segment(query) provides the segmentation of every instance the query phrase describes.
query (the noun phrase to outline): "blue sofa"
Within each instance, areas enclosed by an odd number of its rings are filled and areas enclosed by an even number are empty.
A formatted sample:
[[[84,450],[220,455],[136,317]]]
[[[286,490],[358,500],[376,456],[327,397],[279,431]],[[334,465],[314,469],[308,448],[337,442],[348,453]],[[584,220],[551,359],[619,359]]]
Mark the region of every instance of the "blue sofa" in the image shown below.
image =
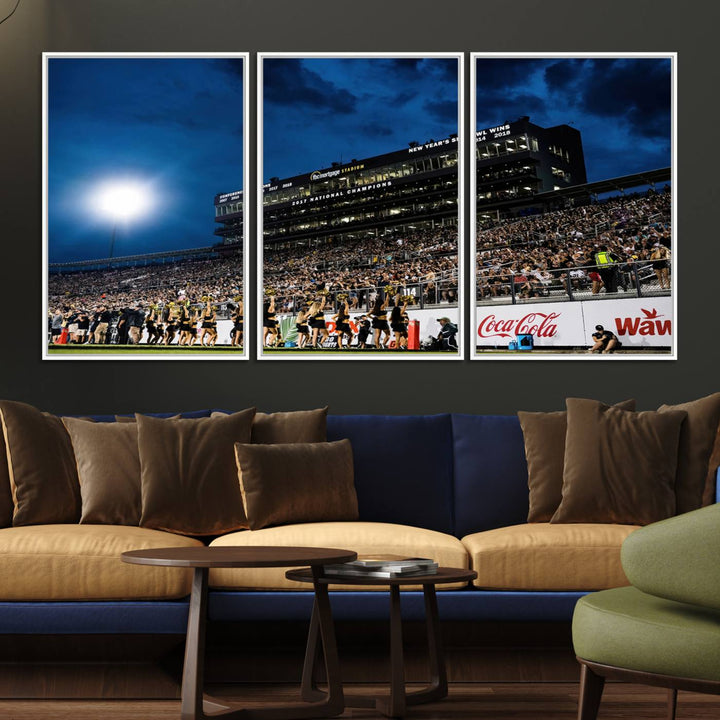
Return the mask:
[[[453,414],[425,416],[328,416],[328,440],[351,439],[355,461],[355,478],[361,521],[414,526],[461,538],[471,534],[525,524],[528,510],[527,472],[522,431],[517,417]],[[104,634],[185,633],[188,605],[187,598],[181,600],[80,602],[0,602],[0,634]],[[464,621],[570,621],[577,598],[598,586],[559,591],[516,588],[512,590],[467,587],[438,593],[441,619]],[[239,621],[308,620],[313,598],[308,591],[210,590],[209,617],[212,622]],[[344,591],[330,593],[336,620],[373,620],[387,617],[387,593]],[[424,617],[422,592],[403,592],[403,614],[410,620]],[[189,417],[207,416],[211,411],[185,413]],[[95,416],[95,421],[113,421],[114,416]]]

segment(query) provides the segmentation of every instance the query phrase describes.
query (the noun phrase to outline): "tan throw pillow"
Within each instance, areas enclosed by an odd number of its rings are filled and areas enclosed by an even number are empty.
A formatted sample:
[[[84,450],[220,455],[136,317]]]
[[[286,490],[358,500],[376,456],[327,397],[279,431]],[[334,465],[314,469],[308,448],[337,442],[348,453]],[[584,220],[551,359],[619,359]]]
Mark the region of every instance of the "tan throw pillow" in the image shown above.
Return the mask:
[[[550,522],[557,523],[609,523],[644,525],[672,516],[675,512],[675,498],[674,489],[681,427],[688,414],[682,411],[635,413],[607,406],[592,400],[568,398],[566,404],[568,412],[562,495],[562,502]]]
[[[255,409],[251,408],[222,418],[180,419],[160,419],[137,415],[138,443],[141,467],[141,487],[142,501],[141,526],[187,535],[216,535],[247,527],[238,480],[234,451],[235,442],[249,443]]]
[[[140,518],[141,501],[140,464],[138,446],[138,432],[136,423],[90,423],[83,420],[65,417],[63,421],[72,441],[79,479],[82,504],[81,523],[138,526]]]
[[[318,409],[303,411],[280,412],[272,413],[257,413],[252,427],[251,442],[259,444],[302,443],[326,442],[327,436],[326,431],[328,407]],[[225,412],[216,411],[211,414],[212,418],[226,416]]]
[[[702,507],[710,461],[720,422],[720,392],[694,401],[672,406],[663,404],[657,411],[661,413],[676,411],[686,411],[687,418],[681,429],[676,484],[675,489],[678,515]]]
[[[346,439],[334,442],[262,445],[250,444],[235,444],[235,451],[244,507],[250,529],[255,530],[272,525],[329,521],[349,521],[358,519],[358,504],[354,482],[353,455],[350,441]]]
[[[72,446],[69,435],[60,419],[24,403],[9,401],[0,401],[0,413],[6,445],[8,471],[14,507],[13,526],[78,522],[81,508],[80,491]]]
[[[522,427],[528,471],[529,503],[528,523],[549,522],[560,504],[562,497],[565,440],[567,428],[567,411],[545,412],[531,412],[519,411],[517,414]],[[615,407],[634,412],[636,406],[635,399],[620,402]]]

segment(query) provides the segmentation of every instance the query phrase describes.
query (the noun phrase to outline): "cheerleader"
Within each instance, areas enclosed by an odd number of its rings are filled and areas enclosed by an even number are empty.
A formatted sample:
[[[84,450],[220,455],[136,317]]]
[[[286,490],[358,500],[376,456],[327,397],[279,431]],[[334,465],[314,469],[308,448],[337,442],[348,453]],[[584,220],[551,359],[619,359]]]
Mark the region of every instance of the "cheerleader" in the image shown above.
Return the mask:
[[[273,294],[268,302],[264,304],[263,313],[263,346],[276,346],[278,339],[278,322],[276,315],[275,297]]]
[[[188,337],[188,345],[191,346],[195,344],[198,338],[198,309],[191,305],[188,309],[188,322],[189,326]]]
[[[163,342],[164,345],[168,345],[172,344],[176,334],[177,329],[176,318],[174,307],[174,304],[169,304],[163,309],[163,313],[162,317],[165,325],[165,332]]]
[[[157,305],[152,305],[149,313],[146,319],[145,323],[148,336],[147,344],[152,345],[157,344],[162,337],[163,334],[162,329],[162,325],[157,323]]]
[[[349,348],[351,344],[353,335],[351,327],[349,323],[350,316],[349,313],[349,306],[346,298],[341,301],[340,307],[337,313],[333,318],[336,323],[336,330],[338,349],[343,349],[343,338],[347,335],[347,343],[346,347]]]
[[[309,329],[308,322],[309,314],[307,306],[303,304],[298,314],[296,319],[297,341],[297,345],[299,349],[303,348],[308,343],[309,337]]]
[[[329,334],[327,330],[324,314],[324,309],[327,297],[323,295],[320,301],[316,300],[312,303],[308,311],[309,317],[309,325],[312,329],[311,348],[318,348],[318,336],[321,335],[320,345],[329,338]]]
[[[394,297],[394,304],[391,313],[390,322],[391,328],[395,336],[395,349],[406,349],[407,343],[407,325],[405,321],[407,305],[407,301],[400,307],[400,295]]]
[[[178,316],[178,324],[179,334],[178,345],[189,345],[190,333],[190,318],[188,308],[183,304],[180,308]]]
[[[376,300],[373,309],[369,314],[373,317],[372,326],[374,334],[374,345],[376,349],[386,349],[387,345],[390,340],[390,329],[387,318],[388,298],[387,293],[384,299],[381,303],[379,296]],[[385,341],[381,346],[381,336],[384,335]]]
[[[200,316],[200,331],[198,340],[201,346],[209,346],[213,345],[217,336],[217,324],[216,313],[209,298],[208,298],[205,307]],[[204,342],[206,337],[209,339],[207,344]]]
[[[243,343],[244,325],[244,305],[242,301],[240,301],[231,317],[233,324],[231,339],[231,346],[241,347]]]

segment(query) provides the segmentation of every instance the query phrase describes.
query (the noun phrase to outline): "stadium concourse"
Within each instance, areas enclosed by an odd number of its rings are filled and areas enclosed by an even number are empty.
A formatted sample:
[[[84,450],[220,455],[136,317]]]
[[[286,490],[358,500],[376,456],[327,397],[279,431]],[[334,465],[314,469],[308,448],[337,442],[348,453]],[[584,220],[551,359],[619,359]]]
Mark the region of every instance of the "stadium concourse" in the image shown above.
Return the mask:
[[[649,294],[670,295],[671,221],[671,193],[668,187],[660,193],[651,190],[643,194],[621,195],[596,203],[560,210],[554,210],[520,219],[510,218],[492,226],[477,228],[476,299],[478,305],[524,301],[571,300],[581,297],[607,298],[630,292]]]

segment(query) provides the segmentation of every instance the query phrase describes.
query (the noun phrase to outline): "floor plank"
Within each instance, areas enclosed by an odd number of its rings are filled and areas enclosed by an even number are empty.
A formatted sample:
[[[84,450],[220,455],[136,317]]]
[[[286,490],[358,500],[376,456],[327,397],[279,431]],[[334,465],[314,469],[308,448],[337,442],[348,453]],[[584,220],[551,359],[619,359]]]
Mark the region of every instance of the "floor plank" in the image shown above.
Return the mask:
[[[407,718],[421,720],[574,720],[577,712],[578,685],[571,683],[455,683],[450,686],[450,696],[444,701],[410,708]],[[180,701],[125,700],[105,701],[79,701],[1,700],[0,717],[6,720],[148,720],[179,720]],[[626,719],[631,720],[665,720],[666,690],[627,684],[609,683],[606,687],[598,720]],[[222,686],[211,689],[218,696],[245,703],[250,707],[270,702],[289,702],[297,699],[297,686],[253,685],[249,686]],[[706,720],[720,717],[720,697],[680,692],[677,720]],[[341,717],[347,720],[366,720],[383,717],[369,709],[348,709]],[[353,685],[346,688],[354,693],[375,694],[382,692],[383,687],[376,685]]]

